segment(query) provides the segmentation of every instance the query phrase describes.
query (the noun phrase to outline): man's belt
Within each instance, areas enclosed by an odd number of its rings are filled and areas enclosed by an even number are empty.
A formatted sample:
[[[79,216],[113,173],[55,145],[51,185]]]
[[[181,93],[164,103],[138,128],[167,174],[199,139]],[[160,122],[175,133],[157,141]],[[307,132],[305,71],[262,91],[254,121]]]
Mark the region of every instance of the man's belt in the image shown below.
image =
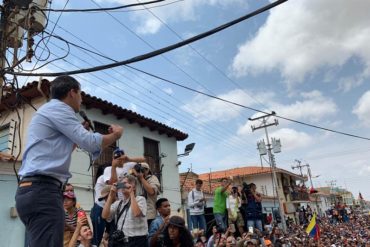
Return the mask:
[[[64,184],[60,181],[57,179],[50,176],[44,175],[35,175],[33,176],[26,176],[21,179],[20,184],[27,182],[42,183],[53,184],[57,186],[58,188],[63,189]]]

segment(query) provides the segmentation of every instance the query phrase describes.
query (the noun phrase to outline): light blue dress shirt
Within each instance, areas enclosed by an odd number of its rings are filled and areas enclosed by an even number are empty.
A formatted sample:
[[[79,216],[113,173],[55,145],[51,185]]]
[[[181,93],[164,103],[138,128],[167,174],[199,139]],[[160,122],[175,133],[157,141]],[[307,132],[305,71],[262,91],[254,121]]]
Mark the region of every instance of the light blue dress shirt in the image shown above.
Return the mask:
[[[71,156],[74,144],[76,144],[81,148],[91,153],[94,160],[98,157],[101,151],[102,139],[102,135],[98,133],[91,133],[84,128],[78,119],[73,109],[65,103],[57,99],[53,99],[40,107],[33,117],[28,127],[27,143],[23,158],[22,165],[19,171],[19,176],[46,175],[51,176],[63,182],[67,181],[71,176],[69,169],[71,161]]]

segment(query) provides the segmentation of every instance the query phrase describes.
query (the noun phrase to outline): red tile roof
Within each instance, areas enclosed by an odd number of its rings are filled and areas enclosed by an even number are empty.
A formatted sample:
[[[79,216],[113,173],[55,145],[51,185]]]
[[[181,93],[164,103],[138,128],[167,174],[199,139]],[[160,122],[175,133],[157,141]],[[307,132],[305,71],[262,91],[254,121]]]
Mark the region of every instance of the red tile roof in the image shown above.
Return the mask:
[[[176,129],[170,127],[157,121],[139,114],[130,110],[126,109],[107,101],[91,95],[84,92],[82,92],[82,104],[86,106],[87,109],[92,108],[97,108],[101,110],[104,115],[109,113],[115,115],[119,119],[125,118],[131,123],[138,123],[142,127],[148,127],[152,131],[157,131],[161,134],[166,134],[170,137],[174,137],[178,140],[185,140],[189,135]],[[33,82],[29,83],[22,87],[19,92],[22,97],[27,101],[31,101],[33,98],[42,97],[41,93],[37,89],[38,81]],[[0,106],[0,112],[4,111],[9,109],[8,105],[14,105],[15,102],[17,102],[15,93],[11,93],[6,95],[2,100]],[[45,95],[49,95],[50,82],[47,79],[42,80],[41,88]]]
[[[231,176],[235,177],[259,174],[267,173],[271,173],[271,168],[269,167],[263,167],[251,166],[249,167],[233,168],[231,169],[220,171],[211,172],[211,175],[210,173],[200,174],[199,177],[201,180],[209,179],[209,175],[212,179],[217,179],[228,178]],[[278,169],[276,170],[280,170],[282,169]]]

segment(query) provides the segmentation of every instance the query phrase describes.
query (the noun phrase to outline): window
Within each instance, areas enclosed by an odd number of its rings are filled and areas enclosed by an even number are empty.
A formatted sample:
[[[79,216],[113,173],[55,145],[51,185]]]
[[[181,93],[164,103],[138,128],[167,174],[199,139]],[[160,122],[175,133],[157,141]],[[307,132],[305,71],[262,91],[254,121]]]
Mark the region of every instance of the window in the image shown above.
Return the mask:
[[[154,175],[158,177],[158,178],[161,182],[161,170],[160,166],[159,147],[159,143],[158,141],[147,138],[144,137],[144,155],[147,160],[151,170]]]
[[[113,158],[113,152],[116,147],[117,147],[117,143],[114,143],[102,150],[102,152],[98,159],[94,161],[94,175],[96,175],[97,168],[100,166],[105,165],[108,163],[110,164]],[[104,124],[99,122],[96,122],[94,121],[95,132],[97,132],[104,135],[109,133],[108,132],[109,125]]]
[[[5,152],[6,154],[9,150],[9,145],[10,139],[9,141],[10,133],[10,124],[7,124],[0,127],[0,152]]]

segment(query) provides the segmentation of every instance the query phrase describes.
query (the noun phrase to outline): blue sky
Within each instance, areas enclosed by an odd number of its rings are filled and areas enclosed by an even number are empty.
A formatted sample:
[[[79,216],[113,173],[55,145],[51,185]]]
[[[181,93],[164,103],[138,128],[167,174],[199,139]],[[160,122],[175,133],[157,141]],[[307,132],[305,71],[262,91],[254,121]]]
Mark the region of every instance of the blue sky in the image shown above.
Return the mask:
[[[370,138],[370,91],[369,87],[370,65],[370,16],[367,11],[370,7],[370,2],[365,0],[301,0],[292,0],[269,11],[212,36],[166,54],[132,65],[170,80],[222,98],[265,111],[273,110],[282,116],[332,129]],[[256,116],[256,112],[238,107],[199,95],[123,67],[77,76],[85,91],[189,133],[189,138],[179,144],[179,152],[189,143],[196,142],[195,150],[187,157],[181,158],[182,164],[179,170],[186,171],[191,165],[194,172],[200,173],[248,165],[260,165],[260,159],[255,144],[264,137],[263,130],[252,132],[248,118]],[[178,37],[187,38],[239,17],[268,3],[268,1],[244,0],[192,0],[174,1],[168,0],[169,5],[127,12],[103,13],[63,13],[53,33],[89,49],[94,49],[116,60],[122,60],[178,42]],[[276,155],[277,166],[290,170],[296,158],[310,164],[313,175],[321,175],[313,181],[316,186],[325,186],[327,181],[336,180],[338,186],[351,190],[356,198],[360,190],[366,199],[370,199],[369,177],[370,173],[369,154],[370,142],[280,120],[278,126],[269,128],[270,137],[281,138],[282,152]],[[109,63],[106,59],[87,54],[73,47],[66,59],[57,61],[39,70],[44,72],[83,68]],[[69,1],[66,8],[94,8],[98,5],[106,7],[138,2],[127,0]],[[52,38],[48,45],[53,55],[63,55],[66,45]],[[60,13],[51,13],[48,29],[50,33]],[[65,0],[53,0],[52,8],[64,8]],[[32,68],[33,64],[27,64],[24,68]]]

